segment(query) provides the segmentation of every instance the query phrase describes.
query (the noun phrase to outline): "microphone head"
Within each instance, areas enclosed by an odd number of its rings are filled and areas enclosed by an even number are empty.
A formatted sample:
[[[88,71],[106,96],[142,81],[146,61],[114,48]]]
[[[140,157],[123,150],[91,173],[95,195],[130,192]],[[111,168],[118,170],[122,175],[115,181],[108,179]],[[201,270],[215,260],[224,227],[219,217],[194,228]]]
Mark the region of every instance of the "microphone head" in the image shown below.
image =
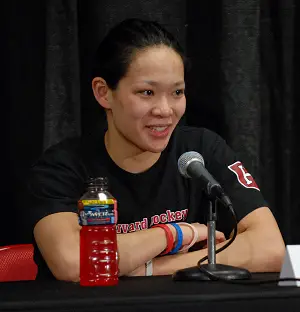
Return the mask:
[[[178,169],[181,175],[185,177],[186,178],[190,178],[190,177],[187,172],[188,165],[193,161],[197,161],[201,163],[204,167],[205,165],[204,160],[202,156],[202,155],[197,152],[193,151],[188,151],[190,152],[186,152],[181,155],[178,160]]]

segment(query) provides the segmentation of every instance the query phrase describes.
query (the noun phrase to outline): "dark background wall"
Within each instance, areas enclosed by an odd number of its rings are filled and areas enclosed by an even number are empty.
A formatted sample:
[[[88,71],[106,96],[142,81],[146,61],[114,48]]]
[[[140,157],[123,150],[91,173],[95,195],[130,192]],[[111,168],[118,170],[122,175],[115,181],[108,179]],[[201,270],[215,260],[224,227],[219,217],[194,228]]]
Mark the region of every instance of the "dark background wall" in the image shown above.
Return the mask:
[[[187,1],[181,0],[151,1],[91,0],[23,1],[11,0],[0,3],[0,13],[4,31],[1,62],[2,130],[0,134],[2,145],[1,172],[2,224],[0,228],[0,245],[30,241],[30,233],[25,231],[23,218],[26,208],[22,203],[21,182],[26,182],[26,174],[29,167],[44,149],[68,136],[88,132],[97,124],[103,123],[103,114],[93,98],[90,87],[89,72],[92,56],[99,42],[111,26],[128,17],[137,17],[157,20],[176,35],[185,48],[192,65],[186,78],[188,106],[184,121],[188,125],[207,127],[221,134],[240,156],[246,167],[250,168],[275,214],[287,243],[300,243],[300,235],[297,229],[300,221],[300,198],[298,194],[299,154],[297,135],[299,131],[299,70],[299,36],[295,30],[299,23],[299,3],[291,0],[260,0]]]

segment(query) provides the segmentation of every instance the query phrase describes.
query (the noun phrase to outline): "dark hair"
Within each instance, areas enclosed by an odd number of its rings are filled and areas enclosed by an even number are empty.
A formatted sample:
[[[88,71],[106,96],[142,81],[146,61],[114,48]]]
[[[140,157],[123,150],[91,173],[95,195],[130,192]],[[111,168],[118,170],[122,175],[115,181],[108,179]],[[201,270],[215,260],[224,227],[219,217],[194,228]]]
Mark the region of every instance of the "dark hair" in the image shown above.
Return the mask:
[[[113,90],[117,88],[119,82],[125,75],[132,60],[135,53],[139,50],[160,45],[164,45],[173,49],[180,55],[185,65],[186,61],[183,50],[178,42],[173,35],[156,22],[137,19],[126,19],[111,29],[99,46],[96,52],[94,63],[94,67],[92,73],[93,77],[102,77],[106,82],[109,88]]]

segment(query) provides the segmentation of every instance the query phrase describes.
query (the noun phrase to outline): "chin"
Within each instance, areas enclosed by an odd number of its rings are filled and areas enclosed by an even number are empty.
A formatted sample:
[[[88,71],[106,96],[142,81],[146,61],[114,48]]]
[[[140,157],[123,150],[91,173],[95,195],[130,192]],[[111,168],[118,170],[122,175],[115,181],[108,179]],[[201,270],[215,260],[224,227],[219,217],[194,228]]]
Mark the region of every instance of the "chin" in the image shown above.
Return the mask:
[[[162,144],[149,144],[145,145],[145,150],[146,150],[153,153],[160,153],[164,151],[168,145],[169,139],[168,141]]]
[[[147,151],[153,153],[160,153],[164,151],[166,147],[167,146],[165,146],[161,148],[155,147],[157,148],[151,147],[147,148]]]
[[[173,129],[170,131],[169,135],[163,138],[152,138],[151,136],[145,135],[144,135],[139,138],[139,143],[141,144],[137,144],[142,150],[154,153],[160,153],[165,150],[169,143],[171,135],[172,135]]]

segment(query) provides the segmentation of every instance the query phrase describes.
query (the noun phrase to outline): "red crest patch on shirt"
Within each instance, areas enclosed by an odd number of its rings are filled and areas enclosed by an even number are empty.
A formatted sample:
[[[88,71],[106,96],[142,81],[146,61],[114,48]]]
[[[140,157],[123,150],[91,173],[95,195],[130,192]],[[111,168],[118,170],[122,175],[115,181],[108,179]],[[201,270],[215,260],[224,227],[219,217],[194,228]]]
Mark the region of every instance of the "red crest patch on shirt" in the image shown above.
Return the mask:
[[[260,190],[254,179],[251,174],[247,172],[247,171],[240,161],[238,161],[227,167],[233,172],[234,172],[237,177],[239,183],[243,186],[247,188],[252,188],[257,190],[260,191]]]

